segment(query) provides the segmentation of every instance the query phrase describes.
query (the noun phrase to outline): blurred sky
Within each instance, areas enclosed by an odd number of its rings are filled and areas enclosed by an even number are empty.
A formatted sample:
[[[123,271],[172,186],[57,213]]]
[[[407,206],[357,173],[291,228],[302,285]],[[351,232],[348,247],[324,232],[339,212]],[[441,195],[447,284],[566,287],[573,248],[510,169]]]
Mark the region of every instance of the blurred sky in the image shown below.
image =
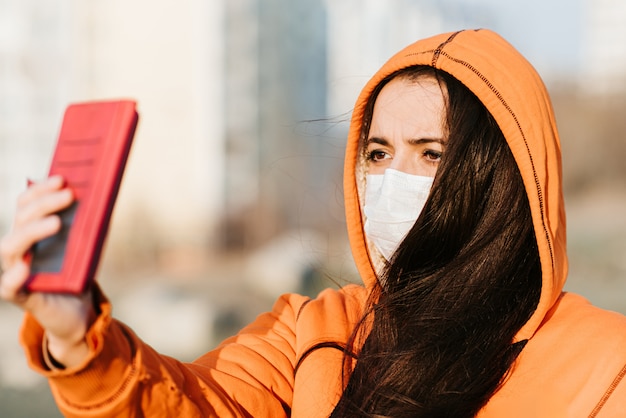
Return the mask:
[[[515,1],[493,0],[447,0],[441,1],[433,0],[441,9],[463,14],[465,18],[479,25],[483,25],[497,31],[516,47],[533,63],[542,69],[551,73],[572,73],[578,70],[580,66],[581,37],[583,28],[583,0],[535,0]]]

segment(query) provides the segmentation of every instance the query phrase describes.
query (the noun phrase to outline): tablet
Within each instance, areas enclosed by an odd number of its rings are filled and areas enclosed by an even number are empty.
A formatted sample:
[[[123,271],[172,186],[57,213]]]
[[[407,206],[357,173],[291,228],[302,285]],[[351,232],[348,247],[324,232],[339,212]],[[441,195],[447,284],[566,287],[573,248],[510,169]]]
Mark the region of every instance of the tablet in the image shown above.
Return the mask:
[[[107,233],[111,216],[134,135],[138,119],[135,100],[118,100],[77,103],[67,106],[48,175],[61,175],[72,190],[76,200],[70,207],[59,213],[62,223],[61,231],[53,236],[36,243],[32,250],[31,274],[25,286],[28,291],[80,294],[87,289],[94,279]]]

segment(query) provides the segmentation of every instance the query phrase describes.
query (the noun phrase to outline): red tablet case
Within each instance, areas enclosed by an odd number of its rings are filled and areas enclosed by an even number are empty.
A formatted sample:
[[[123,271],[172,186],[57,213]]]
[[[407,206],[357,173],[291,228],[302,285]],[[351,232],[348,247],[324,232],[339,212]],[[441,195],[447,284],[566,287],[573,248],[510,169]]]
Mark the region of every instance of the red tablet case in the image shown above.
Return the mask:
[[[31,266],[31,275],[26,285],[27,291],[57,292],[78,294],[85,290],[94,279],[115,201],[117,195],[138,119],[135,102],[130,100],[79,103],[70,105],[66,110],[49,172],[50,175],[60,174],[64,177],[69,187],[73,190],[76,200],[72,207],[60,213],[63,225],[59,233],[34,245]]]

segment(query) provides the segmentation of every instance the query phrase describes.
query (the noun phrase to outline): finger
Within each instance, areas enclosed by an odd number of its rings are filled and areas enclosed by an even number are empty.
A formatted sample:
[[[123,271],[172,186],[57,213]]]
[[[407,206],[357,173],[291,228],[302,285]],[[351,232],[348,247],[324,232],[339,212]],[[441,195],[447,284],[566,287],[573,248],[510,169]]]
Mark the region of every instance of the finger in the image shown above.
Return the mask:
[[[21,305],[22,305],[26,302],[27,296],[22,290],[25,283],[30,273],[30,269],[25,261],[22,261],[14,264],[10,268],[3,272],[0,281],[0,297],[5,300]]]
[[[73,194],[70,189],[65,188],[60,190],[52,191],[40,195],[35,199],[31,200],[30,203],[19,207],[15,217],[14,228],[20,228],[29,223],[46,216],[60,211],[68,207],[74,200]]]
[[[33,221],[21,228],[12,230],[11,232],[0,240],[0,262],[4,269],[10,269],[14,264],[23,260],[26,254],[35,243],[56,234],[61,229],[61,219],[55,215],[51,215],[44,218]]]
[[[66,184],[62,176],[58,175],[54,175],[39,182],[29,182],[29,187],[23,192],[22,192],[18,198],[18,208],[29,204],[41,196],[50,192],[62,189]]]

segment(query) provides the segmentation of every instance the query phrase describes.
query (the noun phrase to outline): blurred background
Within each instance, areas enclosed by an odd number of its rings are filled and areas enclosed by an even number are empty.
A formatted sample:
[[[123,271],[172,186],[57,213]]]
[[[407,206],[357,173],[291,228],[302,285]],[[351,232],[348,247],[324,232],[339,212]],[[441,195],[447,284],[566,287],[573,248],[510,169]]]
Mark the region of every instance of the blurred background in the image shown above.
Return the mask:
[[[65,107],[70,103],[97,99],[136,98],[141,118],[114,215],[98,279],[114,305],[114,314],[161,352],[190,361],[270,307],[277,296],[285,292],[317,293],[321,288],[357,280],[344,230],[341,177],[344,141],[351,109],[361,86],[396,51],[419,38],[462,28],[486,27],[501,33],[535,65],[551,91],[562,139],[570,262],[569,290],[580,292],[601,307],[626,313],[626,63],[626,3],[620,0],[532,0],[504,2],[495,0],[177,0],[0,0],[0,232],[9,229],[17,195],[24,189],[27,178],[40,179],[46,175]],[[5,417],[59,417],[44,380],[28,369],[16,338],[22,313],[5,303],[0,305],[0,416]]]

